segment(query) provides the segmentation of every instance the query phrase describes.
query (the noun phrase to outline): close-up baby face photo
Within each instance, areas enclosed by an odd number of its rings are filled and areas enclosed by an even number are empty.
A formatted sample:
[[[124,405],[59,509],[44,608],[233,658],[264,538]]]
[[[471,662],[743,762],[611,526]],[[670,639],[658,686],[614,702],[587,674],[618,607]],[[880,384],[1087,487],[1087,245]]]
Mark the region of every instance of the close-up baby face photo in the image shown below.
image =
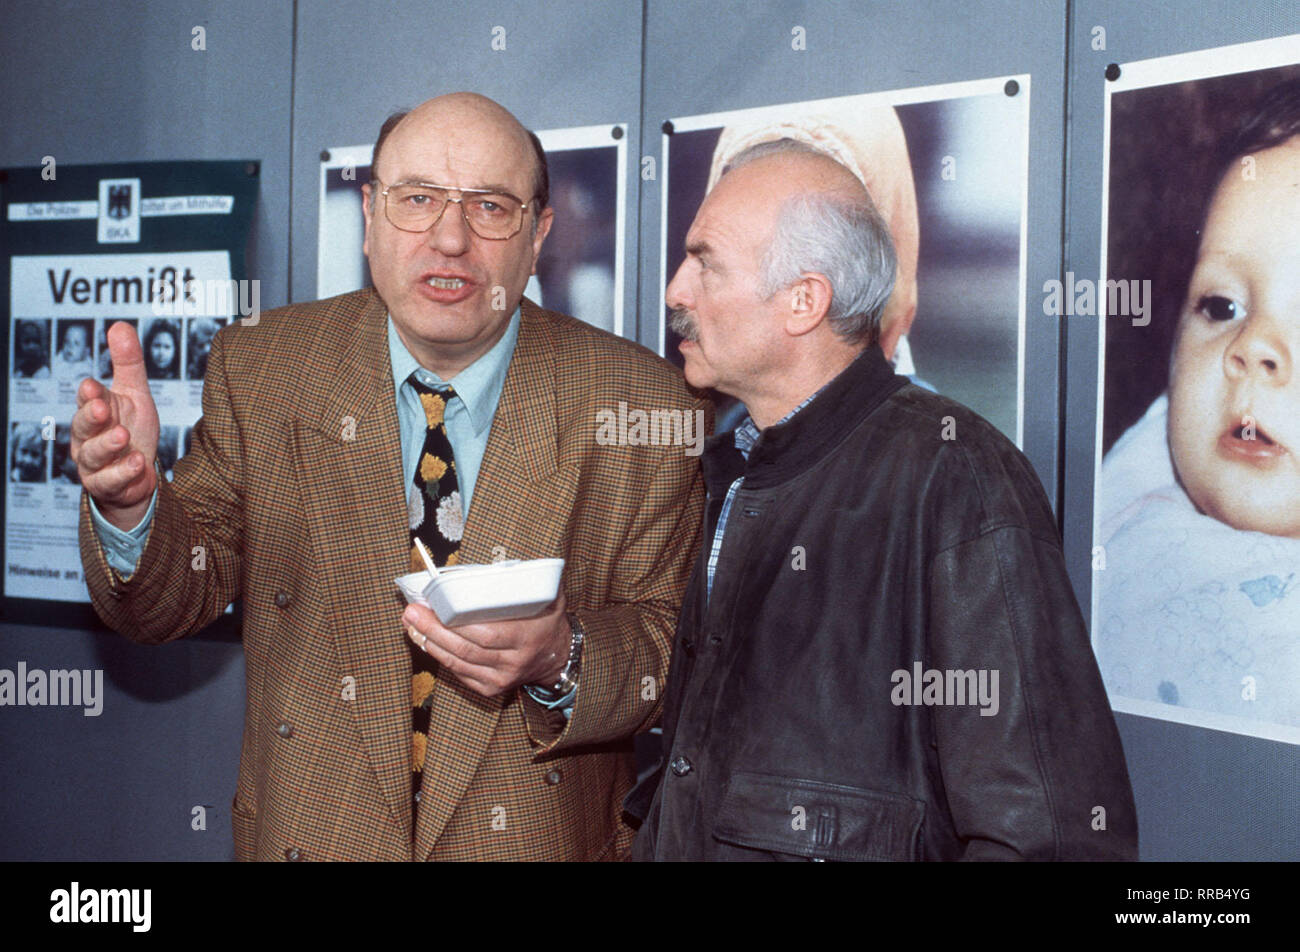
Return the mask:
[[[1171,364],[1169,443],[1177,476],[1200,511],[1236,528],[1300,538],[1300,386],[1294,361],[1300,353],[1300,139],[1300,135],[1229,166],[1212,199],[1179,323]]]

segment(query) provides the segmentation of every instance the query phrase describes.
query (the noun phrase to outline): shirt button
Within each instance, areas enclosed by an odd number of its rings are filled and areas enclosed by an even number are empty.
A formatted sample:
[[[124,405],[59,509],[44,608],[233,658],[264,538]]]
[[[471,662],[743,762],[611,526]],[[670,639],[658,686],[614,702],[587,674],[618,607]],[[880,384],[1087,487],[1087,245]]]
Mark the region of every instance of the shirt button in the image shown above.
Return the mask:
[[[281,722],[276,728],[276,733],[283,738],[287,739],[293,736],[293,728],[286,722]]]
[[[274,603],[278,608],[283,609],[287,608],[291,601],[291,597],[288,592],[281,590],[276,593],[274,597]]]
[[[553,768],[546,773],[545,778],[547,784],[552,785],[558,785],[562,779],[562,774],[560,770]]]
[[[288,848],[284,850],[284,855],[286,860],[292,862],[297,862],[302,860],[302,856],[301,851],[297,848]]]
[[[689,760],[683,756],[679,755],[671,761],[670,767],[674,774],[679,777],[687,775],[694,767]]]

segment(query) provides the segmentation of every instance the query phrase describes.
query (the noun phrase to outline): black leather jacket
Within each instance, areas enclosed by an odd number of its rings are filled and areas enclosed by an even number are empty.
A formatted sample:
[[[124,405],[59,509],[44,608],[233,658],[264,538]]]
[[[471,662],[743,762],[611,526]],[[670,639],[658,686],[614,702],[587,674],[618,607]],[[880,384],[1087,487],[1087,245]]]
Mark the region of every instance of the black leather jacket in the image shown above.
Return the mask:
[[[663,761],[624,801],[628,813],[644,821],[632,849],[636,859],[695,860],[1137,859],[1136,814],[1121,744],[1066,570],[1053,515],[1030,463],[1002,434],[967,408],[898,378],[873,346],[788,423],[767,429],[745,462],[727,433],[710,439],[702,458],[709,496],[701,552],[685,596],[665,695]],[[742,472],[746,478],[734,501],[708,604],[705,575],[712,534],[729,485]]]

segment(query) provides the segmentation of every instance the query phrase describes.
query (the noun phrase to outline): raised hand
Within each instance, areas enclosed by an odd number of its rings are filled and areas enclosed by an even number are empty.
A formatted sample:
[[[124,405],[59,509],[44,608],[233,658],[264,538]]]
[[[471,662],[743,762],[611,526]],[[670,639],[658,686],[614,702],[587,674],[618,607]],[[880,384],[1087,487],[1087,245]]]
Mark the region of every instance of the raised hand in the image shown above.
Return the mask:
[[[78,409],[72,418],[70,452],[77,465],[82,486],[89,492],[103,516],[114,525],[125,530],[134,527],[146,513],[157,482],[154,466],[159,434],[159,420],[146,375],[141,346],[133,326],[119,321],[109,328],[107,336],[114,374],[111,388],[90,377],[82,380],[77,392]]]

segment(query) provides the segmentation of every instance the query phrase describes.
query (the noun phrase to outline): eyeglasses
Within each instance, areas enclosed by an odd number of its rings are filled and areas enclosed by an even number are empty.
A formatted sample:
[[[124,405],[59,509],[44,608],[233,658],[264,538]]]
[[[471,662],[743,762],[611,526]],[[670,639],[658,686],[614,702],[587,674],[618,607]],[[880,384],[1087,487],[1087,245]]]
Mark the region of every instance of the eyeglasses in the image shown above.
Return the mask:
[[[381,193],[384,199],[386,217],[395,228],[412,233],[426,232],[440,220],[449,202],[459,203],[464,221],[477,236],[489,240],[507,240],[521,230],[528,204],[508,193],[489,189],[455,188],[423,183],[384,186]],[[383,186],[382,181],[373,178],[372,184]]]

